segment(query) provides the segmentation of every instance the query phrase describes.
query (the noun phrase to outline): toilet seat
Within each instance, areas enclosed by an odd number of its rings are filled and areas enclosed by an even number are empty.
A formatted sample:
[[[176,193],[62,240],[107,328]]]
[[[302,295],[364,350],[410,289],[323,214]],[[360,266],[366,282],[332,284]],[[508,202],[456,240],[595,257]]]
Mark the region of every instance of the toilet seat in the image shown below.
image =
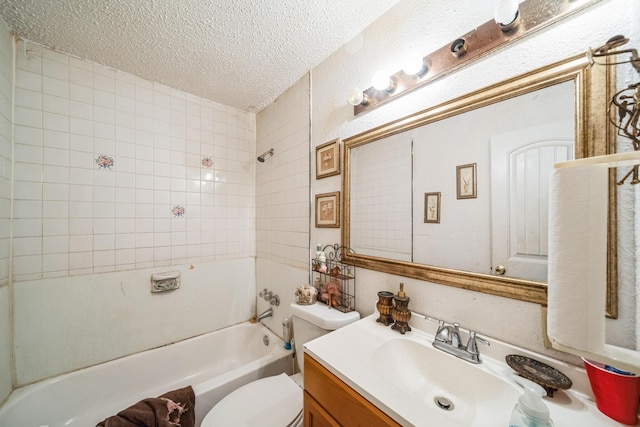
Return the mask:
[[[302,411],[303,405],[303,392],[299,385],[284,373],[280,375],[259,379],[243,386],[228,395],[212,408],[202,421],[201,427],[218,427],[222,426],[247,427],[282,427],[290,425]],[[300,422],[292,425],[302,425],[302,417],[300,416]]]

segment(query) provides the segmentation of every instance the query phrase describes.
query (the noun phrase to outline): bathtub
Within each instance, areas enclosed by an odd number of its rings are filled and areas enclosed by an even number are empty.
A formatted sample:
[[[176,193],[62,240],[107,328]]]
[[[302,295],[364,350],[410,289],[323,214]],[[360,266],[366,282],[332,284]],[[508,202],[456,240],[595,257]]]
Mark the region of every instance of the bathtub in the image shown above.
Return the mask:
[[[285,372],[290,374],[293,367],[293,351],[284,349],[284,342],[261,324],[251,324],[246,322],[159,348],[153,349],[53,378],[14,390],[5,404],[0,409],[0,426],[23,427],[90,427],[144,398],[158,396],[168,391],[191,385],[196,395],[196,426],[200,426],[202,419],[215,404],[232,391],[247,383],[260,378]],[[268,345],[263,344],[265,335],[268,339]]]

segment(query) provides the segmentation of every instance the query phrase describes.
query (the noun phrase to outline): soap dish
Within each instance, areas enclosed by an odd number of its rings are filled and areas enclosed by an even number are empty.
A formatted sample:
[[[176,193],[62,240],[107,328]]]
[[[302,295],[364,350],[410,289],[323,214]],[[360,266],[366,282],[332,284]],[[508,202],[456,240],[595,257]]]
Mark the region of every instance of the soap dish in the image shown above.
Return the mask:
[[[512,354],[506,356],[505,359],[508,365],[521,376],[534,382],[542,386],[547,391],[547,396],[552,397],[554,392],[559,389],[568,389],[572,387],[572,381],[564,374],[551,366],[525,356]]]

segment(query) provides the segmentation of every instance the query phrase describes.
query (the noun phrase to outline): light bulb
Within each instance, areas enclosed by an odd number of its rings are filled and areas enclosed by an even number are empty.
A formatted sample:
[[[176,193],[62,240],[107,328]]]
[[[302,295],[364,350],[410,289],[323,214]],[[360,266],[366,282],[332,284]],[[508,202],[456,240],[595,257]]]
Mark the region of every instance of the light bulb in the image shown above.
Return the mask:
[[[405,63],[402,69],[405,74],[410,75],[423,75],[427,68],[425,64],[424,59],[418,56],[413,56],[408,58]]]
[[[355,106],[362,104],[364,100],[364,94],[362,90],[358,88],[354,88],[349,91],[348,96],[348,101],[350,105]]]
[[[495,22],[501,25],[505,26],[511,24],[517,17],[519,4],[518,0],[498,0],[494,13],[494,18]]]
[[[372,84],[375,89],[381,91],[388,91],[394,87],[393,80],[389,77],[389,73],[384,70],[378,72],[373,76],[372,80]]]

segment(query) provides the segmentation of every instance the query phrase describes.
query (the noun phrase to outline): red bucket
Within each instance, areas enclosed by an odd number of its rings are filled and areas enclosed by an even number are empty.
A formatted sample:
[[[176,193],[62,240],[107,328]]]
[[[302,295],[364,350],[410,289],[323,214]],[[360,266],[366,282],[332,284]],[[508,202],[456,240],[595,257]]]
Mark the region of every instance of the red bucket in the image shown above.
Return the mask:
[[[634,374],[623,372],[594,361],[583,358],[584,363],[595,398],[597,408],[603,413],[609,417],[621,423],[628,425],[636,425],[638,422],[638,409],[640,389],[640,377]]]

